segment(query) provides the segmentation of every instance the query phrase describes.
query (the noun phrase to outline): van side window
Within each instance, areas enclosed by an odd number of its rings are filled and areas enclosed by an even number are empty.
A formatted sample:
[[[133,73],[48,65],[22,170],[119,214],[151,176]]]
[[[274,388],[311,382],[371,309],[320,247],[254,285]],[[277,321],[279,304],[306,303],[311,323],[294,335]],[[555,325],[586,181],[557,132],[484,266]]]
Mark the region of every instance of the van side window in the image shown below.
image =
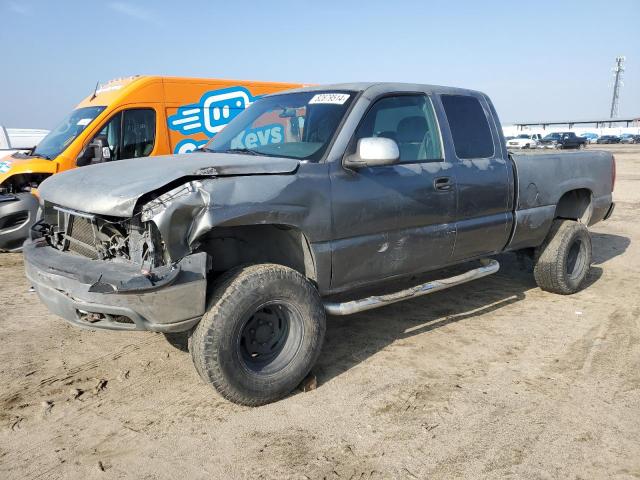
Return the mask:
[[[149,156],[153,150],[155,139],[155,132],[156,118],[154,109],[130,109],[116,114],[107,122],[99,133],[93,137],[90,143],[96,143],[96,140],[102,140],[101,144],[109,149],[110,156],[102,161],[112,161]]]
[[[457,157],[461,159],[483,158],[492,157],[494,153],[494,145],[488,121],[482,106],[477,98],[464,95],[440,95],[451,132]]]
[[[153,149],[155,138],[155,111],[152,109],[132,109],[124,111],[124,116],[122,126],[122,150],[121,159],[144,157],[149,156]]]
[[[120,159],[120,142],[121,134],[122,112],[119,112],[111,118],[101,131],[94,138],[90,143],[94,142],[98,139],[102,139],[102,145],[109,148],[110,154],[108,161]]]
[[[400,163],[405,163],[423,161],[442,161],[442,151],[439,132],[432,104],[429,98],[425,95],[410,94],[384,97],[375,102],[362,120],[356,132],[353,145],[354,150],[359,139],[369,137],[383,137],[393,139],[398,145],[400,156]]]

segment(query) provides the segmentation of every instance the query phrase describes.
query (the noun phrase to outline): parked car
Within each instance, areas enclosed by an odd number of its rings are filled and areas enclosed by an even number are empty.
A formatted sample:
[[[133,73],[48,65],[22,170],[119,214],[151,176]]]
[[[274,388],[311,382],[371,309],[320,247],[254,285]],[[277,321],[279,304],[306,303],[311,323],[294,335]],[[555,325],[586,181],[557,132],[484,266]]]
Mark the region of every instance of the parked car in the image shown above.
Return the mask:
[[[525,149],[536,148],[538,141],[542,139],[542,136],[539,134],[519,134],[514,138],[507,141],[507,147],[512,149],[515,148]]]
[[[588,132],[580,135],[582,137],[587,139],[587,143],[589,144],[593,143],[597,143],[596,142],[599,137],[598,134]]]
[[[300,84],[145,76],[136,76],[111,81],[97,88],[86,98],[50,133],[35,148],[25,153],[16,153],[3,159],[0,168],[0,251],[16,251],[20,249],[35,219],[38,204],[31,192],[48,176],[77,167],[111,161],[193,151],[219,131],[256,98],[262,95],[301,86]]]
[[[505,136],[504,139],[505,137],[505,141],[506,141],[516,138],[515,136]]]
[[[596,143],[599,144],[615,144],[620,143],[620,137],[613,135],[604,135],[599,137]]]
[[[609,152],[598,151],[573,154],[510,155],[496,128],[500,124],[490,99],[482,93],[465,89],[398,83],[353,83],[300,89],[263,97],[234,119],[199,151],[179,159],[174,156],[118,161],[73,170],[45,179],[39,190],[42,218],[23,248],[27,276],[45,306],[74,325],[94,329],[190,332],[190,352],[198,374],[229,400],[246,405],[260,405],[282,398],[297,386],[313,366],[323,347],[326,314],[346,315],[416,297],[496,273],[500,264],[490,256],[505,251],[531,252],[535,279],[541,289],[561,294],[578,292],[590,269],[592,254],[588,227],[612,215],[615,160]],[[397,292],[398,279],[441,270],[439,278]]]
[[[568,149],[572,148],[575,149],[584,148],[587,142],[586,138],[576,136],[574,132],[556,132],[548,135],[538,142],[537,148],[542,148],[549,149],[547,148],[560,149]]]
[[[620,137],[620,143],[627,144],[631,144],[640,143],[640,135],[632,134],[622,134]]]

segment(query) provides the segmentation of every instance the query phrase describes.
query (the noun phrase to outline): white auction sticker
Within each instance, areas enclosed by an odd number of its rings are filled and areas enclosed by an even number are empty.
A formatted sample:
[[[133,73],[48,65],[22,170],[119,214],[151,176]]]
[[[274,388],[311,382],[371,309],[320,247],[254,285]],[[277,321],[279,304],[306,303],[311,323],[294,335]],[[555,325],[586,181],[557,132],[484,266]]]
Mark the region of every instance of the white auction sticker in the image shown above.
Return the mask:
[[[334,104],[341,105],[345,103],[349,99],[350,95],[343,93],[323,93],[314,95],[308,103],[311,104]]]
[[[78,126],[84,126],[88,125],[91,121],[93,119],[89,118],[81,118],[77,123]]]

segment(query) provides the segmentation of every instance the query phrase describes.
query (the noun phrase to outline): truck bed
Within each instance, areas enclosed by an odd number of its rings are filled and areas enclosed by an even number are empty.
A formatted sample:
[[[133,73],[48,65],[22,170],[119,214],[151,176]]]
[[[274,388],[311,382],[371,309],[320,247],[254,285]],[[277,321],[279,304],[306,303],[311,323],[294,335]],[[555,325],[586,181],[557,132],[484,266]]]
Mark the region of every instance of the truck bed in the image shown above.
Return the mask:
[[[605,218],[611,206],[612,200],[614,161],[611,153],[604,151],[537,154],[510,154],[514,167],[516,194],[514,231],[507,250],[515,250],[539,245],[545,238],[558,209],[561,217],[572,218],[577,210],[582,213],[577,217],[589,226]],[[561,214],[563,209],[567,210],[566,215]],[[602,182],[603,178],[612,180]]]

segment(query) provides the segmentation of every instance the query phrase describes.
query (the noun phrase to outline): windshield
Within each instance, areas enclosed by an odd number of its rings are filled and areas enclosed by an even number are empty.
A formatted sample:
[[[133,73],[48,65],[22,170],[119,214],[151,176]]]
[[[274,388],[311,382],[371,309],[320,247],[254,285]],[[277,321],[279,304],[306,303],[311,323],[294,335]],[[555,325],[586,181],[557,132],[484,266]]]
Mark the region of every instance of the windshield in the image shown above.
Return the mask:
[[[74,110],[52,131],[39,143],[31,155],[51,159],[56,157],[65,150],[70,143],[107,107],[101,106],[94,107],[85,107]]]
[[[561,134],[557,133],[552,133],[554,134],[550,134],[544,137],[544,140],[552,140],[561,138]]]
[[[532,138],[528,135],[524,134],[521,134],[517,136],[517,138],[522,139],[528,139]]]
[[[327,149],[339,125],[354,97],[354,92],[336,91],[312,91],[269,96],[258,100],[234,119],[204,147],[205,151],[264,155],[318,161]]]

